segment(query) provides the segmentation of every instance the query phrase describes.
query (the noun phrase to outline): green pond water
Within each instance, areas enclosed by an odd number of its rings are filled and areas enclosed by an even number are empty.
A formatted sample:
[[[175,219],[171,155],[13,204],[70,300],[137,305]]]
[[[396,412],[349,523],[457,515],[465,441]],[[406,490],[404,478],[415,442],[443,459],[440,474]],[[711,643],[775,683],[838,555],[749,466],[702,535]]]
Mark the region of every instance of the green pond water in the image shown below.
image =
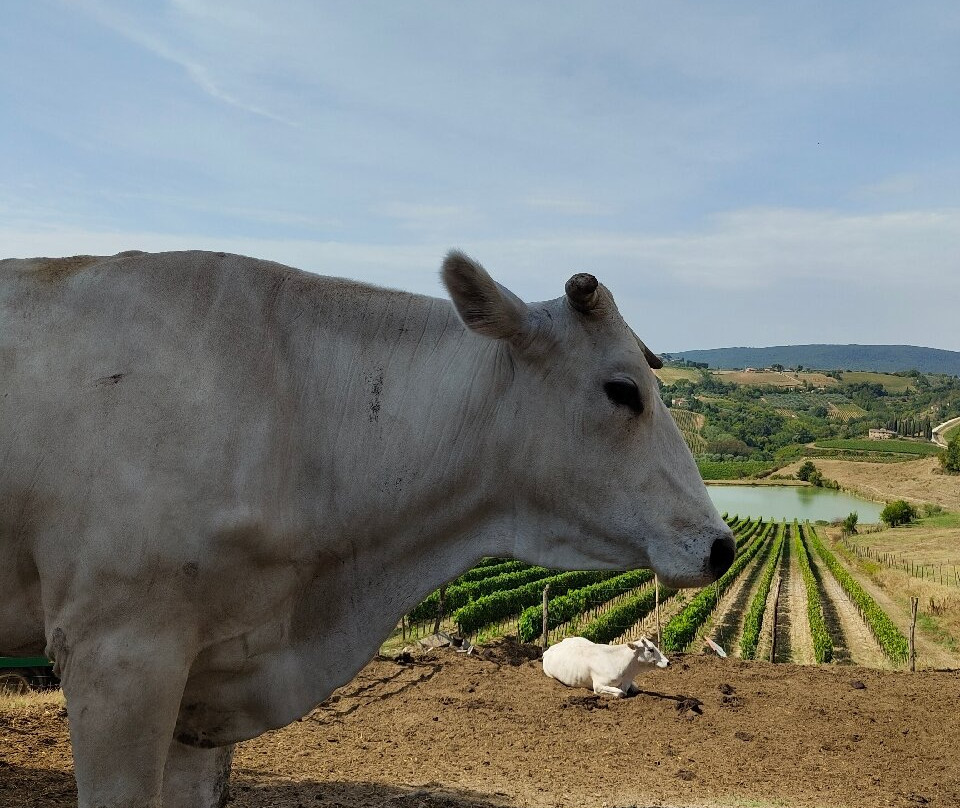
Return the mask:
[[[856,497],[844,492],[807,486],[786,486],[708,485],[707,490],[719,512],[766,519],[810,521],[844,519],[851,512],[857,511],[860,523],[876,523],[880,521],[880,515],[883,505]]]

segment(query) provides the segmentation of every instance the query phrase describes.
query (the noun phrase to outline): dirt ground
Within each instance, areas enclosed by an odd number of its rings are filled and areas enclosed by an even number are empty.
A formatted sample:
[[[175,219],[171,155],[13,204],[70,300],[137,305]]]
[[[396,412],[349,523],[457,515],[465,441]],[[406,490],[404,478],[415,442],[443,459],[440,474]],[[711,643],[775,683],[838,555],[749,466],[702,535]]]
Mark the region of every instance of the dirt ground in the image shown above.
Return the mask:
[[[857,808],[960,805],[960,721],[960,672],[897,673],[856,667],[777,665],[704,656],[677,656],[668,668],[640,676],[641,694],[618,702],[568,688],[544,676],[534,648],[503,642],[471,655],[436,649],[399,662],[379,657],[321,707],[297,723],[240,745],[235,758],[231,806],[450,808],[491,808],[495,806],[685,806]],[[0,712],[0,805],[46,808],[75,805],[65,711],[53,703]]]
[[[812,458],[812,462],[818,467],[826,478],[836,480],[843,488],[862,495],[866,498],[882,502],[897,499],[905,499],[916,504],[931,503],[937,504],[950,511],[960,511],[960,475],[948,475],[939,473],[940,467],[936,457],[895,463],[877,463],[819,458]],[[795,474],[802,460],[780,469],[778,474],[786,475]]]

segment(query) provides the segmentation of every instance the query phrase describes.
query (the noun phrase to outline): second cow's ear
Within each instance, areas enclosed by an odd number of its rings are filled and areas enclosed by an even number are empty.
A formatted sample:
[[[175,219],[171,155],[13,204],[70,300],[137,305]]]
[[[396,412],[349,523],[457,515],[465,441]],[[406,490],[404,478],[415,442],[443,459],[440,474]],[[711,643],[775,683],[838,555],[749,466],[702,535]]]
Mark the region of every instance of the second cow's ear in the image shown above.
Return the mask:
[[[460,251],[451,251],[444,261],[441,273],[443,281],[461,318],[466,326],[475,332],[494,339],[507,339],[517,336],[527,328],[529,310],[525,303],[510,291],[493,280],[483,267]]]

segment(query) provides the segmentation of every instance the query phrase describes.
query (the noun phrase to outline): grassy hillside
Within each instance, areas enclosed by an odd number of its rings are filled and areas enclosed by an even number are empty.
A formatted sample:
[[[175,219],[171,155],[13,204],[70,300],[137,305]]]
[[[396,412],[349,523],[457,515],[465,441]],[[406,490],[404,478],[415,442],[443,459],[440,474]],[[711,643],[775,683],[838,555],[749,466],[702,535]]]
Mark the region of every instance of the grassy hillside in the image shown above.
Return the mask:
[[[843,345],[811,344],[809,345],[777,346],[757,348],[745,347],[689,350],[668,354],[674,358],[682,358],[693,362],[706,363],[712,368],[731,369],[752,367],[763,368],[777,364],[787,367],[895,372],[914,369],[924,373],[936,373],[960,376],[960,352],[924,347],[900,345]]]
[[[873,371],[712,371],[677,363],[660,370],[661,393],[707,479],[751,478],[769,475],[798,457],[835,458],[890,463],[936,455],[941,450],[930,441],[933,426],[960,415],[960,377],[943,374],[924,374],[914,371],[893,374]],[[868,440],[868,430],[879,427],[891,430],[899,440]]]

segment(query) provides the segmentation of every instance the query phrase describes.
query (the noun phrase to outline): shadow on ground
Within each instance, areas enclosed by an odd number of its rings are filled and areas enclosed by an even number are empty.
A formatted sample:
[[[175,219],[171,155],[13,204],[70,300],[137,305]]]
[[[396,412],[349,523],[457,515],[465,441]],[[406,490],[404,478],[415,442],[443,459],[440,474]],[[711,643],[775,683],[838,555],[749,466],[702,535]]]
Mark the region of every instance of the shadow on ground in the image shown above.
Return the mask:
[[[436,782],[416,788],[403,788],[381,784],[331,781],[319,782],[315,781],[259,783],[251,782],[241,771],[234,774],[231,790],[230,808],[259,808],[264,805],[273,808],[296,808],[300,806],[319,806],[323,808],[431,808],[508,808],[514,804],[504,795],[491,796],[458,789],[449,789]]]
[[[233,773],[228,808],[299,808],[304,805],[325,808],[509,808],[514,805],[505,794],[490,796],[462,790],[447,789],[435,782],[418,788],[402,788],[372,783],[306,781],[297,783],[283,782],[255,782],[241,770]],[[76,808],[77,797],[74,779],[70,773],[25,767],[0,762],[0,805],[22,808]],[[262,780],[262,775],[255,773],[256,781]]]

